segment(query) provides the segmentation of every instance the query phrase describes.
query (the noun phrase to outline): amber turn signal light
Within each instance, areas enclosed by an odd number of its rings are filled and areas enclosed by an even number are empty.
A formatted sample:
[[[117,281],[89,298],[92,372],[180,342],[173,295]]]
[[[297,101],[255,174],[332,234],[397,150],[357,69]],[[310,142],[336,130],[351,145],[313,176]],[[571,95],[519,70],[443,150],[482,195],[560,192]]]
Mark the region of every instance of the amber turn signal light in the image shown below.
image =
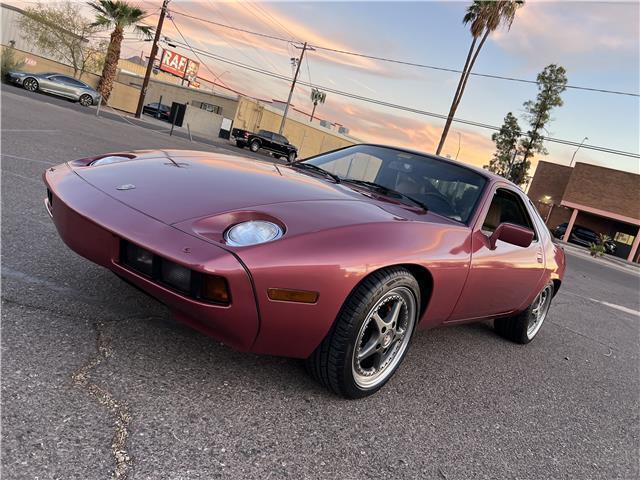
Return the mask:
[[[319,296],[318,292],[298,290],[275,288],[269,288],[267,291],[269,299],[279,301],[283,301],[303,303],[316,303]]]
[[[209,275],[205,275],[203,279],[202,290],[202,298],[213,302],[229,304],[230,298],[227,282],[223,277]]]

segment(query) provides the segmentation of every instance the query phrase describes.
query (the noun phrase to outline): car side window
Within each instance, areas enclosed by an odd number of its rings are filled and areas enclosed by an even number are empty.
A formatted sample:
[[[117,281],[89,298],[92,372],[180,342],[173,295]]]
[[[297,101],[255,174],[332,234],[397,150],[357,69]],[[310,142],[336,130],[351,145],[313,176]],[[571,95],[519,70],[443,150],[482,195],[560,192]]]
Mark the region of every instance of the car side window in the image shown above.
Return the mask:
[[[500,188],[495,192],[483,224],[482,231],[491,233],[502,223],[510,223],[530,229],[536,232],[531,219],[525,205],[519,195],[506,189]]]
[[[266,139],[272,139],[273,135],[272,132],[264,131],[265,130],[260,130],[258,133],[258,135]]]
[[[66,83],[66,77],[58,75],[54,75],[54,76],[49,77],[49,79],[55,82]]]

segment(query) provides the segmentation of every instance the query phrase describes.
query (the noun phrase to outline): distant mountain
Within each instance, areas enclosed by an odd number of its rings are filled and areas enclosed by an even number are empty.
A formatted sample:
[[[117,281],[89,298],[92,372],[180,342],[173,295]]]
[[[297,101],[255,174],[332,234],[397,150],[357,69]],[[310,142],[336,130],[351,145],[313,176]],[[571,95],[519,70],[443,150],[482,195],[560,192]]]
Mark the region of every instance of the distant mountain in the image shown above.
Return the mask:
[[[133,57],[126,58],[126,60],[139,65],[146,66],[146,60],[142,58],[139,56],[131,56]]]

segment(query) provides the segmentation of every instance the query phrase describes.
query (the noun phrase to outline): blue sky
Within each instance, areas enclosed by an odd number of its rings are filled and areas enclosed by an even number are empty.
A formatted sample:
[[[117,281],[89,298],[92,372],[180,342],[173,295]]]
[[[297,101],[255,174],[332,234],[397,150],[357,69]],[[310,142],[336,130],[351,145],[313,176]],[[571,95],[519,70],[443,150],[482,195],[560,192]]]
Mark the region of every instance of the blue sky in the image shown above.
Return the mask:
[[[464,62],[471,38],[461,19],[469,2],[285,2],[269,3],[172,0],[170,8],[221,23],[324,46],[426,64],[459,69]],[[527,2],[518,14],[510,31],[497,31],[484,46],[473,71],[528,79],[532,79],[549,63],[559,63],[568,70],[568,84],[640,93],[639,6],[638,2]],[[309,54],[300,76],[305,81],[390,102],[438,113],[446,113],[458,79],[456,74],[392,64],[318,51]],[[574,90],[563,93],[565,105],[553,112],[548,136],[579,142],[587,135],[591,144],[637,153],[640,149],[640,98]],[[434,151],[444,121],[329,94],[326,103],[317,108],[317,115],[350,127],[352,134],[364,140],[407,146],[426,151]],[[291,45],[236,32],[175,14],[173,19],[192,45],[247,64],[291,76],[290,57],[298,52]],[[498,126],[508,111],[520,116],[522,103],[538,93],[535,85],[472,76],[456,116]],[[202,67],[199,73],[210,78],[227,70],[221,80],[237,90],[268,99],[286,99],[289,83],[266,77],[204,57],[209,69]],[[460,142],[460,160],[480,165],[487,163],[492,153],[491,130],[454,124],[443,153],[455,156]],[[576,160],[640,173],[640,160],[581,149]],[[568,164],[575,148],[550,144],[546,160]],[[128,35],[123,56],[139,53],[150,46]],[[309,89],[301,86],[294,97],[296,107],[310,112]],[[133,1],[153,14],[146,21],[155,25],[161,0]],[[170,21],[163,32],[171,38],[180,38]]]

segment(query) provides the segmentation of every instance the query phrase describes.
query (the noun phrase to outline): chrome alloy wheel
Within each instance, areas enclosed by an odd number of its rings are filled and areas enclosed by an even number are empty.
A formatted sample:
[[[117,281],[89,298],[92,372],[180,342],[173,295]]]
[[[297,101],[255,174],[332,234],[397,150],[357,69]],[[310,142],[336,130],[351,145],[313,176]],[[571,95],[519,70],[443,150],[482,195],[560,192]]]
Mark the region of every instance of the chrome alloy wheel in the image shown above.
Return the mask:
[[[355,382],[360,388],[367,389],[373,388],[382,383],[391,375],[401,360],[407,348],[416,322],[417,308],[415,296],[408,287],[398,287],[391,290],[378,300],[374,306],[369,312],[360,328],[355,344],[352,361],[352,371]]]
[[[553,294],[553,286],[550,284],[545,287],[535,299],[531,308],[531,311],[527,328],[527,336],[530,340],[535,336],[541,327],[547,315],[551,302]]]
[[[38,86],[38,85],[37,81],[31,78],[27,78],[23,83],[23,88],[27,90],[28,91],[33,92],[37,90]]]
[[[93,104],[93,100],[91,96],[87,94],[83,94],[79,99],[79,103],[83,106],[87,107],[92,105]]]

